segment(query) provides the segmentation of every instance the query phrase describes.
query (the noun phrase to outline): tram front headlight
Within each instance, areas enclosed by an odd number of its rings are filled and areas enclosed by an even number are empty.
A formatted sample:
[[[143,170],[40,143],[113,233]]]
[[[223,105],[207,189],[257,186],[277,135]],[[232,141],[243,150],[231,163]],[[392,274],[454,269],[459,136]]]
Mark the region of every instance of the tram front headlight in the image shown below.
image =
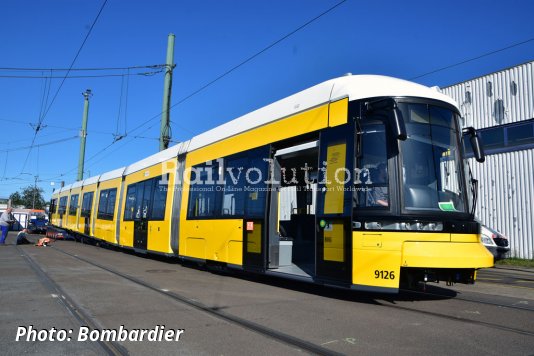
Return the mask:
[[[365,228],[371,230],[381,230],[382,228],[382,224],[379,222],[366,222],[365,224]]]
[[[389,230],[412,231],[443,231],[443,222],[427,222],[413,221],[409,222],[405,221],[404,222],[394,221],[374,221],[370,222],[364,222],[364,228],[368,230]],[[358,228],[362,225],[360,225],[354,228]]]
[[[400,224],[401,230],[410,230],[411,228],[411,227],[410,223],[406,222],[401,222]]]
[[[429,231],[442,231],[443,229],[443,223],[441,222],[429,222],[427,226]]]
[[[398,225],[400,226],[400,230],[413,231],[442,231],[443,229],[443,223],[441,222],[430,222],[426,223],[420,222],[402,222]]]

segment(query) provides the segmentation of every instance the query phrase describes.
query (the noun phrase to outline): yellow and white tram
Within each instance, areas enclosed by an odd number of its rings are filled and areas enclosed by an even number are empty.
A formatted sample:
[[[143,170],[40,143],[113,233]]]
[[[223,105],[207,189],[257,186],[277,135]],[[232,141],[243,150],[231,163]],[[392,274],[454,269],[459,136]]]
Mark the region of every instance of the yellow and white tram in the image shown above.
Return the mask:
[[[479,241],[479,225],[473,217],[476,187],[465,167],[458,107],[452,99],[431,88],[394,78],[370,75],[354,75],[330,80],[264,107],[126,167],[64,187],[52,196],[51,223],[75,233],[141,252],[158,253],[208,264],[216,264],[230,268],[368,291],[397,292],[401,284],[422,281],[474,283],[477,269],[493,266],[493,257]],[[479,160],[483,160],[475,130],[470,130],[472,144]]]

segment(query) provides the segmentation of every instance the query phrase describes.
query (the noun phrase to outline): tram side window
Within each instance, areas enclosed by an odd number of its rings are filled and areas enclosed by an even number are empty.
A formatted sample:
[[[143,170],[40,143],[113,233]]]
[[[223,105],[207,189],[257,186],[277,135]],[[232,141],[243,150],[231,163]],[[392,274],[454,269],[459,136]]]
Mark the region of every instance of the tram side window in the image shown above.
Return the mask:
[[[247,187],[246,192],[247,196],[246,203],[246,217],[250,218],[254,217],[259,218],[263,217],[265,213],[265,206],[267,195],[267,191],[265,182],[268,178],[268,163],[261,157],[255,157],[249,160],[249,173],[247,181]]]
[[[155,178],[153,179],[154,185],[154,191],[153,196],[152,203],[151,220],[164,220],[165,216],[166,204],[168,188],[168,180],[169,178],[167,174],[166,179],[161,179],[161,177]]]
[[[77,194],[73,194],[75,195],[71,195],[70,199],[69,210],[69,215],[74,216],[76,215],[78,207],[78,201],[79,195]]]
[[[116,194],[117,188],[102,190],[100,193],[99,201],[97,218],[105,220],[113,220],[114,214],[114,210],[116,199]]]
[[[225,161],[225,188],[223,192],[222,207],[222,216],[227,217],[238,216],[243,216],[245,209],[245,188],[246,182],[245,173],[246,175],[245,169],[247,165],[247,159],[243,157],[238,158],[230,158]]]
[[[189,197],[188,218],[215,218],[220,216],[221,206],[221,189],[217,182],[219,179],[219,165],[217,161],[215,164],[201,164],[193,167],[191,171],[191,181]]]
[[[61,197],[59,202],[58,213],[61,214],[65,214],[66,210],[67,202],[67,196],[63,196],[65,197]]]
[[[203,164],[192,167],[188,207],[188,219],[203,218],[264,218],[267,196],[266,182],[269,178],[269,163],[263,158],[268,155],[268,151],[263,147],[224,158],[224,167],[219,166],[220,159],[213,165]],[[224,178],[220,183],[219,178]],[[224,182],[224,187],[220,184]]]
[[[163,176],[153,178],[128,185],[126,196],[126,201],[124,215],[124,220],[129,221],[142,219],[155,220],[163,220],[165,216],[167,193],[167,187],[168,175],[166,179],[162,179]]]
[[[356,161],[356,169],[354,199],[356,208],[362,208],[385,209],[389,206],[388,187],[387,158],[387,137],[384,123],[381,121],[373,121],[369,120],[362,125],[361,133],[358,134],[359,146]]]
[[[90,217],[91,215],[91,211],[94,193],[95,192],[86,192],[88,193],[84,193],[82,201],[81,217]]]
[[[124,215],[124,220],[126,221],[133,220],[135,207],[136,199],[136,192],[137,184],[132,184],[128,186],[127,190]]]

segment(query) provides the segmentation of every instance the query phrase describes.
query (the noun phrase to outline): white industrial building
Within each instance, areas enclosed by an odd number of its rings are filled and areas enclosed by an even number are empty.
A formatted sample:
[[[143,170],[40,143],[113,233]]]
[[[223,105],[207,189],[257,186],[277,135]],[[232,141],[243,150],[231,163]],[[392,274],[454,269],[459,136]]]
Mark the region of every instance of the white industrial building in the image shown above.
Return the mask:
[[[479,181],[479,196],[476,216],[484,224],[501,232],[510,239],[511,257],[534,259],[534,207],[532,206],[534,198],[534,60],[527,63],[463,82],[444,88],[441,91],[455,99],[460,107],[464,127],[472,126],[477,129],[481,136],[486,154],[486,162],[481,164],[476,162],[474,158],[468,159],[474,176]]]

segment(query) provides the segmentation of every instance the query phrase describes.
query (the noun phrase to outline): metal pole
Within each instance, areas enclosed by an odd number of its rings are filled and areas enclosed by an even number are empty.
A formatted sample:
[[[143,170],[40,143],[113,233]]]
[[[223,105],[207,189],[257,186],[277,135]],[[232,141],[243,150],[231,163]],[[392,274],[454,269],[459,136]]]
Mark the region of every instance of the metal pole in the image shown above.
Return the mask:
[[[85,151],[87,131],[87,127],[89,104],[89,99],[92,95],[91,90],[87,89],[82,95],[84,96],[84,110],[82,124],[82,128],[80,132],[80,147],[79,160],[77,180],[79,181],[83,179],[83,171],[84,167]]]
[[[35,180],[33,193],[32,208],[33,209],[35,209],[35,205],[36,191],[37,188],[36,185],[38,178],[38,176],[35,176]]]
[[[161,151],[168,148],[171,137],[170,126],[170,102],[172,83],[172,72],[174,68],[174,49],[175,35],[171,33],[168,36],[168,41],[166,63],[166,69],[164,85],[164,89],[162,111],[160,134],[160,139],[159,150]]]

